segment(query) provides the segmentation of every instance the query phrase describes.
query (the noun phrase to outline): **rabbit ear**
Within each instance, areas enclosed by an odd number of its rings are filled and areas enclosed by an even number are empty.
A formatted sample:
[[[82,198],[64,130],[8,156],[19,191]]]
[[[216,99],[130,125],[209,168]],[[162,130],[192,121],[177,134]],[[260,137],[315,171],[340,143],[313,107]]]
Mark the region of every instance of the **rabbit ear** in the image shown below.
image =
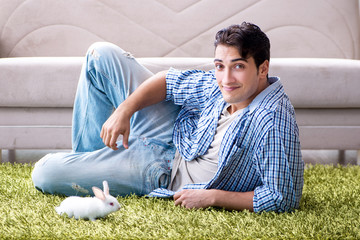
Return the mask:
[[[106,198],[104,192],[100,189],[96,187],[92,187],[92,189],[96,198],[97,198],[104,201]]]
[[[103,188],[105,195],[111,195],[109,193],[109,189],[108,182],[107,181],[103,181]]]

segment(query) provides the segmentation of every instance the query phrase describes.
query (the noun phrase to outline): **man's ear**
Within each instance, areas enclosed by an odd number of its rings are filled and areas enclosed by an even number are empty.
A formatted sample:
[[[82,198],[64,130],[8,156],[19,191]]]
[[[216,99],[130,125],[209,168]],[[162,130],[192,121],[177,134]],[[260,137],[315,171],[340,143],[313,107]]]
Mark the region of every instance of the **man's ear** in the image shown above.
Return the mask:
[[[269,62],[270,61],[266,60],[259,66],[259,73],[260,77],[262,77],[266,78],[267,74],[268,76],[269,68]]]

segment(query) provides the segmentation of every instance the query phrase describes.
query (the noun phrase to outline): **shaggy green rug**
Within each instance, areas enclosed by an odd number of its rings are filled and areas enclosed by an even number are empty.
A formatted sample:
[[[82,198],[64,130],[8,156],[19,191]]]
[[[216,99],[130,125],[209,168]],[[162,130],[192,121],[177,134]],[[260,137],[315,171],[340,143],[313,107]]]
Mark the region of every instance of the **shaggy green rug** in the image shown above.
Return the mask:
[[[141,198],[133,196],[118,199],[122,206],[121,210],[95,222],[71,219],[57,215],[54,208],[65,198],[57,196],[45,195],[34,189],[31,179],[32,166],[19,164],[0,164],[1,183],[0,192],[0,239],[69,239],[73,238],[94,239],[215,239],[360,239],[360,166],[351,166],[307,165],[305,172],[305,184],[300,209],[290,213],[265,213],[257,214],[246,211],[239,212],[213,208],[202,210],[189,210],[174,206],[172,200]]]

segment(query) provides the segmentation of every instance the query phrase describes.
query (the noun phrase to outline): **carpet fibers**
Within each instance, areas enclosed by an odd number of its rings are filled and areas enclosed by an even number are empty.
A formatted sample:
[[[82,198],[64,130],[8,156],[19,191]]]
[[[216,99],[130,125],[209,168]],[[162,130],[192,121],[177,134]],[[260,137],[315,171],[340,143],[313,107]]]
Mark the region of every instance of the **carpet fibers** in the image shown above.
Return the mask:
[[[305,184],[300,209],[290,213],[265,213],[257,214],[246,211],[239,212],[213,208],[198,210],[189,210],[174,206],[173,201],[132,196],[117,198],[122,206],[121,210],[97,221],[76,220],[57,215],[54,208],[65,198],[62,197],[42,194],[33,187],[31,179],[32,166],[27,164],[13,164],[5,163],[0,165],[0,239],[256,239],[360,239],[360,166],[307,165],[305,172]]]

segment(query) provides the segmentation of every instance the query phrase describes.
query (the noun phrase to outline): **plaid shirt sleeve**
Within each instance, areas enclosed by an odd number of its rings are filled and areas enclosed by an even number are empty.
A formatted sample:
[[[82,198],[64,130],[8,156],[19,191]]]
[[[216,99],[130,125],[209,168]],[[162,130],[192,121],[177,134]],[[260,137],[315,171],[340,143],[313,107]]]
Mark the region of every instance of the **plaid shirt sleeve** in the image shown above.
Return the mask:
[[[190,70],[182,71],[171,68],[168,72],[166,80],[167,90],[166,100],[170,101],[182,107],[174,124],[173,141],[180,154],[186,161],[190,161],[200,155],[203,155],[212,141],[213,137],[210,129],[215,130],[216,124],[213,111],[216,107],[216,101],[221,95],[215,76],[214,70],[206,72],[199,70]]]
[[[288,111],[284,111],[286,108],[279,108],[274,115],[273,122],[273,126],[267,133],[264,138],[262,146],[257,152],[255,156],[255,162],[257,162],[258,172],[263,184],[255,188],[254,193],[253,206],[255,212],[268,211],[272,211],[283,212],[298,208],[302,193],[303,181],[303,171],[304,167],[301,155],[300,145],[298,137],[298,128],[296,124],[292,119]]]
[[[166,85],[167,89],[166,98],[167,101],[172,101],[178,105],[184,105],[185,101],[187,106],[192,107],[190,106],[201,108],[203,107],[209,97],[213,84],[214,75],[212,71],[207,72],[199,70],[187,70],[183,71],[172,68],[170,68],[166,76]]]

